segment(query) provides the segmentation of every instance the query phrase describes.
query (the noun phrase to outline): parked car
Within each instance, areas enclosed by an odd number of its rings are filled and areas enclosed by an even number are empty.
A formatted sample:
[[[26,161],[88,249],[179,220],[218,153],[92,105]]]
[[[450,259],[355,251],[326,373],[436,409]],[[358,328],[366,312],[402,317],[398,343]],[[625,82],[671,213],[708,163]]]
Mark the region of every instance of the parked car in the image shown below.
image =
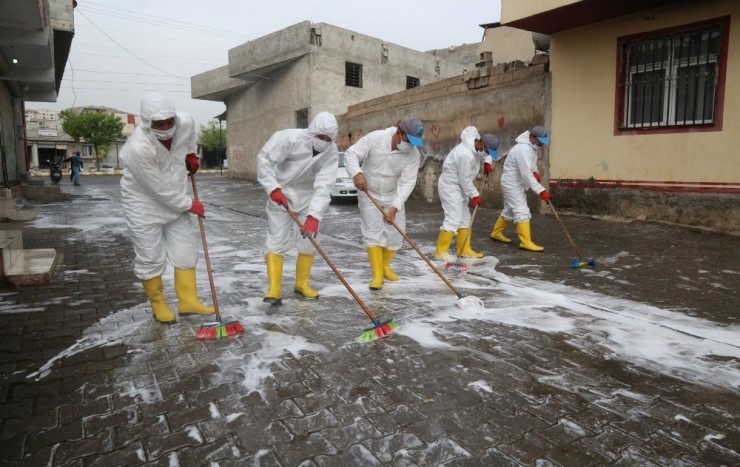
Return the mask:
[[[357,190],[345,167],[344,160],[344,152],[339,152],[339,164],[335,184],[331,194],[331,200],[333,204],[339,200],[356,201],[357,197]]]

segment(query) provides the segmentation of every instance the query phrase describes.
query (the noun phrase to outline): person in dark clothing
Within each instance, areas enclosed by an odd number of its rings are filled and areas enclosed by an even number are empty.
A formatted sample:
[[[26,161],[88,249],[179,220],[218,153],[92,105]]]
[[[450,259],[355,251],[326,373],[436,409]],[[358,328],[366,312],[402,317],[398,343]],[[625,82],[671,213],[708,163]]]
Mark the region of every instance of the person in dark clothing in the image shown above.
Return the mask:
[[[75,151],[72,157],[66,159],[62,162],[71,162],[71,172],[70,177],[73,182],[75,186],[81,186],[79,176],[80,170],[84,165],[79,151]]]

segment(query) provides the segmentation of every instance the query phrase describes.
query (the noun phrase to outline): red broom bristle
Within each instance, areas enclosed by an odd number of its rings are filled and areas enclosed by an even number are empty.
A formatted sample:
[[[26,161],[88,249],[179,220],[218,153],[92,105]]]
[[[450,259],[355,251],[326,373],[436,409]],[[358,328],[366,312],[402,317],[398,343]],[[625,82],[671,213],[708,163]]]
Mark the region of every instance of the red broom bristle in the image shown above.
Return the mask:
[[[216,337],[216,331],[215,327],[202,327],[198,332],[196,335],[198,339],[215,339]]]

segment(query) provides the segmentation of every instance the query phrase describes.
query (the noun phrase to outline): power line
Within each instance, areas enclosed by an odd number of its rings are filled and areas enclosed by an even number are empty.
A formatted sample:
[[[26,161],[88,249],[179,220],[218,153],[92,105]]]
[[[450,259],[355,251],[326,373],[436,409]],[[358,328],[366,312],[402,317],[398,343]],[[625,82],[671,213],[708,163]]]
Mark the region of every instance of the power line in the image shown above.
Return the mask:
[[[135,51],[140,55],[149,55],[164,56],[182,58],[189,58],[207,60],[217,60],[213,58],[207,58],[206,56],[194,55],[175,54],[169,55],[162,55],[162,53],[167,53],[173,49],[170,49],[165,51],[161,50],[146,49],[146,52],[141,49],[132,49],[129,50]],[[76,48],[91,49],[102,51],[118,51],[117,48],[105,46],[98,44],[82,42],[75,42],[74,45]],[[214,57],[212,53],[209,57]]]
[[[191,27],[174,25],[130,16],[128,15],[114,13],[97,10],[91,7],[85,7],[84,10],[92,13],[131,21],[153,25],[190,32],[235,40],[246,40],[246,36],[242,36],[230,33],[222,34],[224,33],[213,32],[214,29],[207,30]],[[80,6],[75,9],[80,12]]]
[[[94,26],[102,33],[112,41],[118,45],[124,50],[140,61],[157,70],[161,72],[177,78],[181,80],[181,78],[157,67],[154,65],[142,59],[137,56],[132,52],[131,52],[119,43],[106,33],[94,23],[81,11],[77,7],[77,12],[82,16]]]
[[[173,41],[191,43],[215,47],[223,48],[227,46],[220,44],[215,44],[207,43],[199,41],[193,41],[182,39],[170,37],[154,35],[140,33],[138,32],[125,31],[106,28],[107,31],[111,32],[115,32],[125,34],[134,35],[138,37],[149,37],[169,40]],[[86,28],[91,26],[82,24],[80,25],[75,25],[75,27],[82,27]],[[233,39],[221,38],[226,40],[233,41]]]
[[[206,61],[219,62],[223,62],[223,60],[219,59],[192,56],[182,55],[169,55],[153,53],[143,53],[139,52],[138,55],[141,56],[150,56],[170,58]],[[77,48],[87,51],[98,51],[112,53],[123,53],[120,51],[110,48],[92,47],[86,46],[77,46]],[[107,56],[104,54],[94,54],[100,56]],[[118,57],[110,57],[113,58],[120,58]]]
[[[134,55],[133,57],[118,56],[114,56],[107,54],[96,54],[81,52],[76,52],[77,55],[82,55],[107,58],[119,60],[122,59],[127,60],[135,59],[143,62],[159,71],[164,71],[145,61],[139,57]],[[173,63],[203,66],[208,64],[201,63],[191,62],[176,59],[172,60],[169,60],[163,59],[158,62]],[[176,77],[179,79],[182,77],[167,72],[168,76]]]
[[[155,92],[178,93],[189,93],[192,91],[186,90],[182,90],[160,89],[138,89],[104,88],[83,88],[77,87],[74,89],[81,90],[89,90],[112,91],[125,91],[148,92]],[[72,89],[71,87],[61,86],[60,89]]]
[[[80,72],[92,73],[111,74],[129,75],[144,76],[149,76],[166,77],[172,75],[154,74],[135,73],[127,72],[106,71],[94,70],[84,70],[78,69],[75,71]],[[184,76],[180,76],[180,78],[189,78]]]
[[[201,28],[214,28],[211,26],[186,22],[178,20],[174,20],[169,18],[153,15],[143,13],[131,10],[124,9],[101,4],[89,0],[85,2],[93,7],[93,8],[115,10],[120,11],[138,16],[153,18],[159,20],[177,24],[177,23]],[[251,36],[246,34],[229,31],[223,31],[226,33],[246,37],[256,38],[256,36]]]
[[[83,82],[106,83],[131,84],[154,85],[181,86],[190,86],[190,84],[180,83],[174,83],[152,82],[141,82],[121,81],[99,80],[79,80],[78,78],[77,82]]]
[[[71,56],[69,56],[68,59],[71,71],[71,87],[73,94],[74,98],[72,106],[73,108],[77,98],[74,86],[74,69],[72,65]]]

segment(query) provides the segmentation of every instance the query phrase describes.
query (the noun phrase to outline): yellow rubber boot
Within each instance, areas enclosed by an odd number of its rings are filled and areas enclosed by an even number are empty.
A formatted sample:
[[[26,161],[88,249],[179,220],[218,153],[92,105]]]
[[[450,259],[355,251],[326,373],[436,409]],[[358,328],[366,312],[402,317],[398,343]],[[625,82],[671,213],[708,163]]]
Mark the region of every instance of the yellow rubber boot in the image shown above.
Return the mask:
[[[378,290],[382,288],[384,275],[383,274],[384,265],[383,254],[383,248],[379,246],[372,246],[367,248],[368,259],[372,269],[372,279],[369,285],[370,290]]]
[[[398,275],[390,268],[390,263],[396,252],[395,250],[389,250],[383,247],[383,274],[384,278],[390,281],[398,281]]]
[[[450,231],[442,230],[439,235],[436,248],[435,255],[435,259],[438,259],[450,262],[457,260],[455,256],[449,254],[448,251],[455,233]]]
[[[457,246],[457,250],[460,254],[461,257],[465,257],[482,258],[485,254],[474,251],[470,246],[471,237],[469,228],[460,228],[457,232],[457,238],[456,236]]]
[[[314,260],[314,255],[300,254],[299,253],[296,264],[296,280],[294,290],[297,293],[302,295],[306,298],[318,298],[319,294],[316,290],[312,289],[309,285],[309,280],[311,268]]]
[[[172,311],[169,308],[163,296],[163,284],[161,276],[158,276],[147,280],[143,280],[142,283],[149,299],[152,309],[154,317],[158,322],[168,324],[176,322],[176,317]]]
[[[263,298],[263,302],[268,302],[274,304],[280,304],[282,299],[281,289],[283,269],[283,256],[270,253],[265,255],[265,259],[267,268],[268,284],[268,291]]]
[[[175,268],[175,288],[179,303],[177,312],[181,315],[187,315],[192,314],[207,315],[215,313],[215,309],[207,306],[200,302],[197,296],[196,281],[196,276],[195,269],[181,269]]]
[[[534,244],[531,239],[530,220],[525,222],[521,222],[516,224],[517,231],[520,241],[520,248],[532,251],[539,252],[544,250],[544,247]]]
[[[499,217],[495,224],[492,232],[490,238],[494,240],[506,243],[509,243],[513,240],[503,235],[503,233],[510,223],[503,218],[504,217]]]

